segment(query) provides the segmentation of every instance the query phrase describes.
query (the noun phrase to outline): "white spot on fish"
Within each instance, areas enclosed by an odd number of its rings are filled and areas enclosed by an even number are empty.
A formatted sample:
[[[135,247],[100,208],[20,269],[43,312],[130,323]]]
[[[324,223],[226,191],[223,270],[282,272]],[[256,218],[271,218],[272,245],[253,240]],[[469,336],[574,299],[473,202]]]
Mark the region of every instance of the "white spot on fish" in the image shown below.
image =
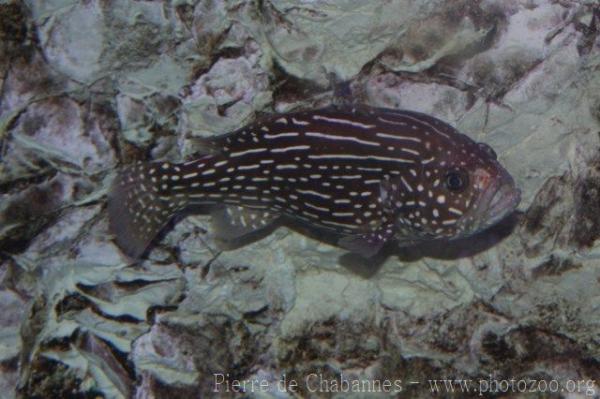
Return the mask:
[[[463,214],[463,212],[458,209],[457,209],[453,207],[449,207],[448,210],[450,212],[457,215],[462,216]]]
[[[314,115],[313,118],[315,120],[320,120],[335,123],[348,125],[358,127],[365,129],[370,129],[374,127],[375,127],[375,125],[365,124],[359,122],[346,119],[327,117],[320,115]]]
[[[310,149],[310,146],[306,145],[299,145],[297,146],[293,146],[281,148],[275,148],[271,149],[271,152],[274,153],[284,153],[290,151],[305,150]]]
[[[297,125],[304,126],[308,125],[311,123],[308,121],[302,120],[292,117],[292,122]]]
[[[298,166],[294,164],[284,164],[280,165],[277,165],[276,168],[277,170],[292,169],[298,169]]]
[[[275,139],[285,137],[295,137],[299,135],[299,133],[295,132],[286,132],[284,133],[275,134],[273,135],[269,134],[265,134],[264,137],[268,139]]]
[[[387,161],[401,163],[414,163],[414,161],[409,159],[405,159],[397,157],[387,157],[372,155],[364,155],[342,154],[324,154],[320,155],[309,155],[308,158],[311,159],[349,159],[368,160],[372,160]]]
[[[326,134],[318,132],[305,132],[306,136],[315,137],[325,139],[343,141],[350,141],[362,144],[373,146],[380,146],[379,142],[364,140],[351,136],[346,136]]]
[[[313,195],[326,199],[330,199],[331,197],[330,195],[314,191],[315,190],[303,190],[297,189],[296,192],[298,192],[300,194],[306,194]]]
[[[238,170],[251,170],[259,168],[261,166],[258,164],[254,164],[250,165],[242,165],[238,166]]]
[[[259,153],[267,151],[267,148],[260,147],[262,148],[254,148],[242,151],[237,152],[233,152],[229,153],[229,156],[232,157],[240,157],[248,154],[255,153]]]

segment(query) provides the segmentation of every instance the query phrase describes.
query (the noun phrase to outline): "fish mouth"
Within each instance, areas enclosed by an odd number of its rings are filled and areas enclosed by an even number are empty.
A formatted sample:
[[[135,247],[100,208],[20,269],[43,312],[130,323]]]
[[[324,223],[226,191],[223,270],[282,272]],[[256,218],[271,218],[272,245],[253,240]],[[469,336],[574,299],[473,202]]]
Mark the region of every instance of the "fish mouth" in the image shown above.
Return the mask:
[[[471,216],[473,220],[477,221],[471,230],[471,234],[485,229],[495,224],[513,212],[519,204],[521,200],[521,191],[517,188],[513,179],[507,172],[501,177],[489,185],[481,195],[479,199],[479,205],[474,211]]]
[[[515,187],[513,181],[508,184],[503,184],[495,191],[490,200],[487,207],[487,211],[485,212],[483,228],[488,227],[498,222],[506,216],[514,211],[521,201],[521,191]]]

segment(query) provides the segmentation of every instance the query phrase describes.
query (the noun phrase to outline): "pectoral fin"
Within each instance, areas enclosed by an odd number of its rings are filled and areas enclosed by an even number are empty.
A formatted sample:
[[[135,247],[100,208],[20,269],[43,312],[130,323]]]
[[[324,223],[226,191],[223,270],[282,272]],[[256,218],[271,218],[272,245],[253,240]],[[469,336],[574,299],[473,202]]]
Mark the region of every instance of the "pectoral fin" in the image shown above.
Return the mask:
[[[398,185],[388,180],[381,181],[379,186],[380,190],[379,189],[380,200],[383,207],[385,211],[391,213],[395,212],[397,207],[394,203],[395,199],[399,197],[398,190]]]

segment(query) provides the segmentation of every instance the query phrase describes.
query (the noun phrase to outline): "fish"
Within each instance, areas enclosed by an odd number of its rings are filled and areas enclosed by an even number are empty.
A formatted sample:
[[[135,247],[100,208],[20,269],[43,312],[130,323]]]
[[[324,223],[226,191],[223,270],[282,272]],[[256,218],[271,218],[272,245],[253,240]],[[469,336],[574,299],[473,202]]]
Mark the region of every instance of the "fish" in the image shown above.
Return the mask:
[[[174,217],[194,206],[206,206],[210,209],[215,236],[224,241],[232,241],[287,220],[298,221],[310,227],[334,234],[340,247],[367,258],[374,256],[389,242],[396,241],[399,246],[413,245],[424,241],[468,237],[490,227],[515,210],[519,203],[521,194],[509,172],[501,165],[494,150],[487,144],[474,141],[442,120],[420,112],[357,105],[353,106],[329,106],[324,108],[276,115],[255,122],[238,130],[207,140],[204,146],[207,150],[195,159],[184,162],[154,161],[133,163],[118,170],[108,196],[109,229],[116,243],[127,256],[137,259],[144,254],[154,239]]]

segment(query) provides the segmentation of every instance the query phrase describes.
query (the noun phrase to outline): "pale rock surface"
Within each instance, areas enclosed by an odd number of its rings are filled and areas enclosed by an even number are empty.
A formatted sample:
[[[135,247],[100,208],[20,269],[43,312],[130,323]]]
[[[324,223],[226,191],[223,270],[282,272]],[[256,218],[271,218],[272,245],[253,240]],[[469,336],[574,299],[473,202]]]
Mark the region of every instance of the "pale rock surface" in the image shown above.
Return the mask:
[[[61,0],[19,2],[2,0],[0,4],[1,79],[0,112],[0,387],[3,397],[100,396],[113,398],[234,397],[216,378],[258,383],[248,397],[366,397],[365,393],[336,392],[329,383],[343,378],[357,382],[390,381],[392,392],[400,386],[407,397],[430,398],[429,380],[446,378],[487,379],[529,378],[580,382],[578,397],[600,396],[600,9],[595,1],[512,0],[371,2],[344,0],[245,2],[240,0],[84,2]],[[187,216],[159,240],[143,261],[133,264],[117,249],[108,233],[104,199],[115,167],[143,158],[184,160],[198,150],[195,139],[236,130],[262,113],[320,106],[333,102],[360,103],[422,111],[444,119],[475,139],[491,144],[524,193],[516,216],[480,236],[446,245],[433,243],[392,251],[366,263],[321,240],[285,227],[239,248],[221,251],[206,215]],[[369,397],[389,397],[387,393],[371,393]]]

